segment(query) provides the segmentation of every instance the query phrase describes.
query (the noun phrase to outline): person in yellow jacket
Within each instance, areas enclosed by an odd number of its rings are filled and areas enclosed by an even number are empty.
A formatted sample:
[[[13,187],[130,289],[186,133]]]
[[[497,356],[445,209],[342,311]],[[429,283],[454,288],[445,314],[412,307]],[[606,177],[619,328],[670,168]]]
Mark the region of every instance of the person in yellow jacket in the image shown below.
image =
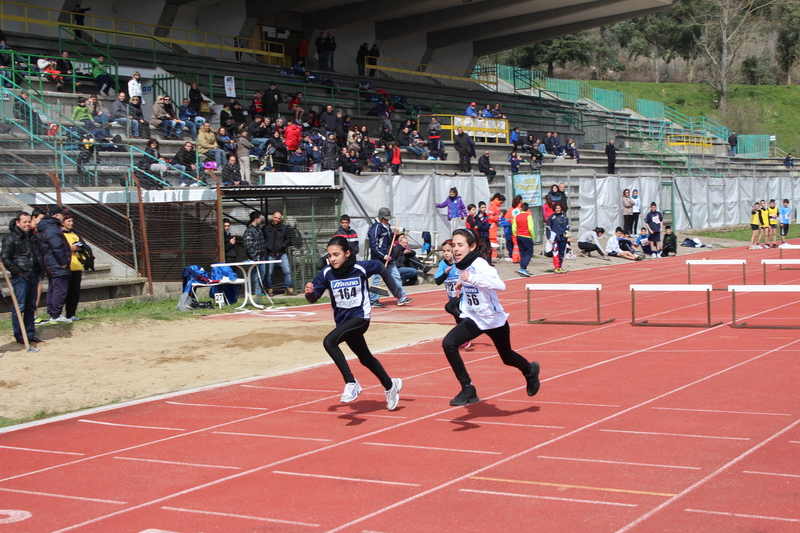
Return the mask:
[[[779,210],[774,199],[770,199],[767,211],[767,217],[769,225],[767,239],[765,239],[765,244],[767,248],[771,247],[776,249],[778,246],[777,241]],[[771,244],[766,241],[771,240]]]
[[[751,226],[752,234],[749,249],[759,249],[763,248],[759,244],[759,236],[764,226],[769,223],[763,219],[761,205],[759,202],[755,202],[752,210],[751,211]]]
[[[80,296],[82,274],[84,266],[81,260],[83,253],[83,243],[78,235],[73,231],[74,219],[71,213],[66,213],[63,225],[63,233],[70,246],[71,254],[71,258],[69,269],[71,271],[68,283],[67,292],[65,303],[64,316],[73,321],[79,320],[75,315]]]
[[[520,212],[514,218],[512,224],[512,233],[516,238],[520,253],[520,269],[516,272],[524,277],[529,277],[532,275],[527,271],[527,267],[532,257],[534,249],[533,248],[534,228],[533,219],[527,203],[523,202],[520,206]]]

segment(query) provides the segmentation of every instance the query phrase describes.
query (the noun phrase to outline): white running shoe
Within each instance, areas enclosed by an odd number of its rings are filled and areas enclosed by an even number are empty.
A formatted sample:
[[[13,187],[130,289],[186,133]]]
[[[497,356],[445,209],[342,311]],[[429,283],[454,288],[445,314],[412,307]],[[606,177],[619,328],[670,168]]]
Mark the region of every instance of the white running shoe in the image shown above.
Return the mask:
[[[51,323],[70,323],[73,321],[72,320],[62,315],[57,318],[53,319],[50,320]]]
[[[400,397],[399,394],[402,389],[402,380],[398,378],[392,378],[392,387],[388,390],[385,391],[387,402],[387,408],[390,412],[397,408]]]
[[[346,383],[341,399],[341,403],[350,403],[356,400],[362,389],[356,380],[356,382]]]

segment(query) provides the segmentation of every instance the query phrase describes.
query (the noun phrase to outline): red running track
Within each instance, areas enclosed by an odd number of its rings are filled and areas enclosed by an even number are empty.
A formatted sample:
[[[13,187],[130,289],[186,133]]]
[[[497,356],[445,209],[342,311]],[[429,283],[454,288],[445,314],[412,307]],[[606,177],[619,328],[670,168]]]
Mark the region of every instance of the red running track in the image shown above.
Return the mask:
[[[0,433],[0,533],[21,532],[185,533],[234,532],[549,532],[641,532],[800,531],[800,398],[792,384],[800,372],[800,336],[797,331],[731,329],[730,294],[713,292],[712,316],[725,324],[712,328],[631,327],[629,283],[686,283],[685,257],[622,264],[510,282],[501,300],[511,315],[513,345],[521,354],[542,364],[542,391],[528,399],[522,376],[502,364],[485,336],[463,353],[482,401],[467,407],[448,407],[459,387],[436,340],[392,350],[378,356],[391,374],[405,381],[399,410],[388,412],[380,385],[356,362],[353,370],[366,389],[355,403],[340,405],[341,379],[333,364],[96,411]],[[524,283],[603,283],[603,316],[617,320],[603,326],[527,325]],[[637,297],[637,316],[656,322],[692,322],[705,317],[705,300],[695,293],[643,293]],[[800,304],[796,295],[743,295],[740,312],[753,324],[800,323]],[[413,306],[375,310],[375,321],[449,321],[442,291],[417,294]],[[536,314],[573,319],[592,318],[594,301],[583,293],[532,293]],[[777,257],[777,252],[739,248],[701,254],[710,258],[741,258],[749,261],[748,283],[761,283],[760,259]],[[709,266],[693,270],[693,283],[741,284],[741,269]],[[798,284],[800,271],[770,270],[771,284]],[[304,311],[319,313],[281,319],[318,319],[330,313],[319,305]]]

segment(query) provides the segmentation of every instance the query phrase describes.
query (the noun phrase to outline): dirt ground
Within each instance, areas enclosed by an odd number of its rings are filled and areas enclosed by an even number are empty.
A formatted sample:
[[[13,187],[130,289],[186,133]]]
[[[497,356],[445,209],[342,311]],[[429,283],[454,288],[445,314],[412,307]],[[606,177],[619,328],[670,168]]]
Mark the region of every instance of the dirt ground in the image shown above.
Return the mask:
[[[298,368],[331,361],[322,347],[322,338],[333,328],[329,313],[320,321],[274,320],[255,318],[234,322],[194,318],[178,321],[141,320],[128,322],[88,320],[65,326],[48,326],[41,334],[46,340],[38,353],[26,353],[23,347],[14,343],[0,346],[5,355],[0,360],[0,416],[15,419],[32,416],[42,411],[58,413],[251,377],[272,375]],[[374,320],[366,337],[374,352],[444,336],[452,326],[426,323],[382,323]],[[565,263],[566,270],[606,266],[610,263],[596,259],[579,258]],[[528,270],[535,275],[550,275],[544,272],[552,267],[552,260],[535,256]],[[503,279],[515,279],[518,266],[501,260],[496,265]],[[703,238],[717,247],[742,246],[742,242]],[[433,285],[425,284],[407,288],[409,293],[434,289]],[[708,249],[679,248],[679,255],[702,252]],[[679,235],[679,242],[689,235]]]

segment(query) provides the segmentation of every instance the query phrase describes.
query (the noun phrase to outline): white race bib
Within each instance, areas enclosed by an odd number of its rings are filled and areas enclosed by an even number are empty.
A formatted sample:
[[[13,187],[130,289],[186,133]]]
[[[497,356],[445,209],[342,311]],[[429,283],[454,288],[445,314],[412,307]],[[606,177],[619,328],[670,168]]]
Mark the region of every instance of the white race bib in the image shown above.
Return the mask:
[[[344,309],[350,309],[362,306],[363,298],[361,288],[361,278],[347,278],[349,279],[335,280],[331,281],[331,292],[334,298],[336,307]]]
[[[480,298],[480,292],[478,288],[464,285],[463,289],[464,295],[464,300],[469,310],[474,312],[478,311],[481,305]]]

